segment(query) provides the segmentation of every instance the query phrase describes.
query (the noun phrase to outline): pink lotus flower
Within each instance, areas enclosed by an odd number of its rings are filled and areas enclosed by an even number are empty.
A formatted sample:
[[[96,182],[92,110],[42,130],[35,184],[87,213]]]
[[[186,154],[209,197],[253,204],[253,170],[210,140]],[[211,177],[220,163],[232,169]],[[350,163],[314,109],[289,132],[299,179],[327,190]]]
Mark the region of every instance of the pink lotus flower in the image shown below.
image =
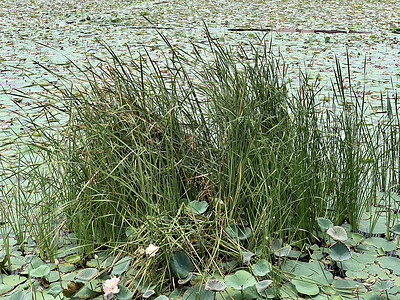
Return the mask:
[[[8,128],[8,124],[2,124],[1,128],[3,129],[3,130]]]
[[[113,277],[113,278],[106,280],[103,287],[104,295],[107,296],[110,294],[118,294],[120,290],[119,291],[118,284],[120,280],[121,279],[117,277]]]

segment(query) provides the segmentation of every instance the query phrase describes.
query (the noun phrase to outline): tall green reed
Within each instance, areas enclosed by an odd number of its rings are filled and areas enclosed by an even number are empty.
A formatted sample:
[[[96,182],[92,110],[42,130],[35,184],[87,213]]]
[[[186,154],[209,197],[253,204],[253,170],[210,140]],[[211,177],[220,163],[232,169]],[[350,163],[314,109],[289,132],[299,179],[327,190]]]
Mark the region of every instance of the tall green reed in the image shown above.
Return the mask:
[[[155,62],[145,50],[138,58],[124,62],[108,47],[109,58],[93,61],[85,67],[76,66],[82,85],[67,81],[52,98],[50,103],[36,103],[44,119],[67,119],[58,130],[38,125],[35,118],[28,120],[40,137],[32,135],[20,142],[29,145],[40,158],[34,163],[28,159],[20,163],[25,166],[14,174],[31,178],[30,185],[40,192],[35,203],[35,217],[40,228],[32,231],[46,251],[53,254],[56,241],[53,237],[65,231],[74,232],[81,252],[90,253],[103,246],[119,249],[135,249],[148,242],[168,244],[165,249],[168,253],[181,248],[191,252],[199,266],[212,269],[221,257],[248,249],[270,251],[266,237],[280,237],[293,244],[311,239],[317,229],[316,217],[325,216],[340,224],[347,219],[355,230],[364,208],[370,205],[377,187],[385,176],[383,165],[388,164],[396,169],[398,148],[394,146],[395,132],[388,141],[382,126],[374,129],[367,125],[364,99],[358,99],[350,86],[350,100],[338,61],[336,68],[332,105],[344,104],[343,109],[334,112],[324,109],[318,99],[318,88],[304,73],[297,93],[292,94],[286,80],[286,67],[267,47],[231,48],[222,47],[208,35],[209,50],[193,44],[193,53],[184,52],[169,45],[170,55],[165,54],[163,62]],[[247,244],[234,243],[222,230],[231,223],[250,227],[253,234]],[[188,213],[184,199],[208,201],[210,208],[208,214],[199,220]],[[392,145],[391,152],[380,150],[381,139]],[[127,235],[127,230],[141,233],[133,236]]]

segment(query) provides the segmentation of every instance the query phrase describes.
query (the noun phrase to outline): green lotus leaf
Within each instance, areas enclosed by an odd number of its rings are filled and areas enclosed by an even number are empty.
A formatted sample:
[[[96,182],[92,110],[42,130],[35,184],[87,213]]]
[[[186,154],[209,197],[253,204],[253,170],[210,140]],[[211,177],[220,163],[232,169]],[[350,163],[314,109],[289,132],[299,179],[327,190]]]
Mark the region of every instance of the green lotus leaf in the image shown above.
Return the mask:
[[[59,271],[63,273],[68,273],[76,269],[76,266],[74,264],[68,263],[62,263],[64,264],[59,264],[58,267]]]
[[[248,272],[243,270],[240,270],[231,275],[227,275],[225,278],[225,282],[228,287],[238,290],[242,290],[248,287],[255,285],[257,282],[255,278]]]
[[[252,270],[254,275],[257,276],[264,276],[269,273],[272,269],[272,267],[270,263],[265,259],[261,259],[256,263],[252,265]]]
[[[208,203],[205,201],[201,201],[193,200],[195,201],[190,201],[187,206],[187,207],[191,214],[192,213],[198,215],[205,213],[208,207]]]
[[[90,287],[87,286],[83,286],[74,296],[74,298],[81,299],[93,299],[96,295],[97,297],[98,293],[88,288]]]
[[[65,261],[68,263],[72,264],[79,263],[81,260],[82,259],[80,255],[76,254],[75,254],[73,255],[72,255],[65,257]]]
[[[359,288],[360,292],[365,292],[366,290],[365,286],[362,284],[356,281],[343,279],[333,280],[332,286],[336,289],[341,291],[342,292],[346,292],[353,293],[353,292],[355,288]]]
[[[400,235],[400,223],[395,225],[389,230],[392,232],[398,235]]]
[[[275,255],[280,257],[284,257],[288,256],[291,250],[291,246],[289,245],[284,247],[283,247],[275,251],[274,252]]]
[[[219,292],[223,292],[226,288],[227,287],[225,283],[224,282],[217,279],[213,277],[208,279],[205,285],[205,289],[210,291]]]
[[[333,223],[328,219],[320,217],[321,218],[317,218],[317,222],[322,231],[324,231],[324,232],[330,228],[333,227]]]
[[[350,250],[344,243],[340,242],[337,242],[329,248],[329,252],[332,259],[335,261],[341,262],[347,260],[351,258],[351,254]]]
[[[381,291],[379,292],[385,291],[391,289],[394,285],[394,281],[388,280],[378,280],[380,281],[376,281],[371,287],[372,290],[377,291]]]
[[[255,286],[258,293],[261,294],[274,282],[271,280],[264,280],[259,282],[255,284]]]
[[[122,285],[120,285],[118,286],[120,290],[118,294],[116,295],[118,300],[131,300],[133,298],[134,294],[126,287]]]
[[[396,257],[384,256],[385,257],[381,257],[377,258],[377,260],[382,267],[388,269],[392,270],[395,275],[400,275],[400,259]],[[4,284],[4,281],[3,282]]]
[[[226,233],[232,238],[236,240],[237,239],[240,241],[245,241],[251,237],[252,233],[250,227],[238,226],[235,224],[231,224],[225,228]]]
[[[18,275],[9,275],[2,278],[3,284],[6,285],[13,286],[13,287],[22,283],[26,281],[27,279],[26,277]]]
[[[204,285],[198,286],[194,286],[188,289],[180,299],[185,300],[195,300],[199,299],[204,300],[214,300],[215,296],[215,293],[211,291],[207,290],[206,290]]]
[[[169,300],[169,298],[168,297],[164,295],[161,295],[156,298],[153,300]]]
[[[80,270],[77,274],[75,278],[76,281],[80,281],[84,282],[88,281],[92,279],[98,274],[98,270],[95,268],[87,268]]]
[[[151,290],[148,290],[144,293],[142,294],[142,298],[146,299],[149,298],[155,294],[155,291],[153,289],[149,289]]]
[[[54,297],[55,298],[62,293],[63,289],[58,283],[57,284],[53,286],[48,290],[48,294]]]
[[[378,248],[381,247],[383,248],[384,252],[390,252],[394,250],[396,250],[396,244],[383,238],[377,237],[370,237],[372,238],[367,238],[365,241],[365,243],[370,244]]]
[[[10,291],[15,287],[13,286],[12,286],[4,284],[0,284],[0,295],[6,294],[6,293]]]
[[[187,283],[192,279],[193,275],[193,274],[191,271],[187,276],[186,278],[180,279],[178,280],[178,284],[181,285],[183,285]]]
[[[170,256],[169,261],[170,267],[173,274],[179,278],[177,279],[183,279],[187,277],[194,269],[194,267],[188,255],[183,251],[179,251],[174,253]]]
[[[245,251],[241,254],[243,255],[242,264],[245,266],[249,265],[250,263],[251,258],[256,254],[249,252],[245,252]]]
[[[352,233],[351,236],[353,240],[357,243],[360,243],[364,242],[365,239],[364,236],[358,233]]]
[[[90,281],[86,286],[91,290],[95,292],[100,293],[102,290],[104,282],[104,280],[97,278],[91,280]]]
[[[330,237],[336,241],[344,241],[348,238],[346,230],[343,227],[339,226],[334,226],[330,228],[329,228],[326,232]]]
[[[44,264],[36,268],[29,271],[29,275],[32,277],[44,277],[48,276],[51,270],[50,266],[46,265],[48,264]]]
[[[295,279],[291,280],[291,282],[295,287],[297,291],[298,292],[305,295],[313,296],[318,294],[319,292],[319,287],[314,283],[308,281],[302,280]]]
[[[124,257],[117,262],[114,266],[112,270],[111,275],[120,275],[127,271],[129,268],[132,258],[128,256],[126,257]]]

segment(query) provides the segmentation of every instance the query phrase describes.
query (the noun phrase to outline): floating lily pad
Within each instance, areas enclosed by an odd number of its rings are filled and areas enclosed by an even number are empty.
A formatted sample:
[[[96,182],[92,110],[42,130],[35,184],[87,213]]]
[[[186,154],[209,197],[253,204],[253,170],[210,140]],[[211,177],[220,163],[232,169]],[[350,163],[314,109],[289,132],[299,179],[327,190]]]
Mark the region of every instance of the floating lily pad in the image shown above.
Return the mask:
[[[376,281],[371,287],[372,290],[377,291],[381,291],[379,292],[385,291],[390,289],[394,286],[394,282],[390,280],[378,280],[380,281]]]
[[[264,280],[259,282],[255,285],[255,286],[258,293],[261,294],[274,282],[271,280]]]
[[[242,252],[243,257],[242,262],[243,265],[246,266],[250,264],[250,262],[251,258],[256,254],[249,252],[244,252],[246,251]]]
[[[238,226],[235,224],[231,224],[225,228],[226,233],[232,238],[234,239],[238,239],[240,241],[245,241],[251,237],[252,233],[250,227]]]
[[[231,275],[227,275],[225,278],[225,282],[228,287],[238,290],[242,290],[248,287],[255,285],[257,282],[253,276],[248,272],[243,270],[240,270]]]
[[[351,236],[353,240],[357,243],[361,243],[364,242],[365,239],[363,235],[356,233],[352,233]]]
[[[372,238],[368,238],[364,241],[368,244],[370,244],[376,246],[377,248],[382,247],[385,253],[386,252],[390,252],[396,249],[396,244],[383,238],[377,237],[370,237]]]
[[[26,277],[18,275],[9,275],[2,278],[2,281],[4,285],[13,286],[13,287],[22,283],[26,281],[27,279]]]
[[[392,270],[394,274],[399,275],[400,275],[400,259],[396,257],[390,257],[384,256],[386,257],[381,257],[377,258],[377,260],[382,267],[385,268]]]
[[[321,218],[317,218],[317,222],[322,231],[327,232],[325,231],[329,229],[329,228],[333,227],[333,222],[332,224],[331,220],[325,218],[319,217]]]
[[[212,277],[208,279],[205,285],[205,289],[210,291],[219,292],[223,292],[226,288],[227,287],[225,283],[224,282]]]
[[[351,258],[351,253],[349,248],[344,243],[340,242],[337,242],[329,248],[329,252],[332,259],[335,261],[341,262],[347,260]]]
[[[76,274],[75,280],[84,282],[89,281],[95,277],[98,273],[98,270],[95,268],[86,268],[81,270]]]
[[[114,266],[111,273],[113,275],[118,275],[122,274],[128,270],[132,259],[131,257],[127,256],[128,257],[124,257],[117,262]]]
[[[305,295],[313,296],[318,294],[319,292],[319,288],[315,283],[303,280],[292,279],[291,282],[295,287],[298,292]]]
[[[254,275],[257,276],[264,276],[269,273],[272,269],[272,267],[270,263],[266,260],[265,259],[261,259],[256,263],[252,265],[252,270]]]
[[[172,273],[180,279],[183,279],[187,277],[194,269],[194,267],[188,255],[183,251],[179,251],[175,253],[173,253],[170,257],[169,262],[171,269]]]
[[[326,232],[330,237],[336,241],[344,241],[348,238],[346,230],[343,227],[339,226],[334,226],[330,228],[329,228]]]
[[[45,277],[49,275],[51,268],[46,264],[44,264],[34,269],[29,271],[30,276],[35,277]]]
[[[195,201],[190,201],[187,206],[188,210],[192,213],[198,215],[205,213],[208,207],[208,203],[205,201],[201,201],[193,200]]]

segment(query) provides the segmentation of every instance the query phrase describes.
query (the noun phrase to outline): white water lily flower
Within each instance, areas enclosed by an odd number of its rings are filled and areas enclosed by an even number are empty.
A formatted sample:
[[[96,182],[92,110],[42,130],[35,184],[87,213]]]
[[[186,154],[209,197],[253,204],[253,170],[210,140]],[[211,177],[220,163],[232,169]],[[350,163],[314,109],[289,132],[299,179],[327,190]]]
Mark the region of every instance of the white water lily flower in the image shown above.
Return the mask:
[[[159,247],[156,246],[152,244],[150,244],[145,250],[146,255],[148,255],[150,257],[154,257],[156,254],[159,248]]]
[[[120,290],[119,291],[118,284],[120,280],[121,279],[117,277],[113,277],[113,278],[106,280],[104,284],[103,290],[105,294],[103,295],[107,296],[110,294],[118,294]]]

